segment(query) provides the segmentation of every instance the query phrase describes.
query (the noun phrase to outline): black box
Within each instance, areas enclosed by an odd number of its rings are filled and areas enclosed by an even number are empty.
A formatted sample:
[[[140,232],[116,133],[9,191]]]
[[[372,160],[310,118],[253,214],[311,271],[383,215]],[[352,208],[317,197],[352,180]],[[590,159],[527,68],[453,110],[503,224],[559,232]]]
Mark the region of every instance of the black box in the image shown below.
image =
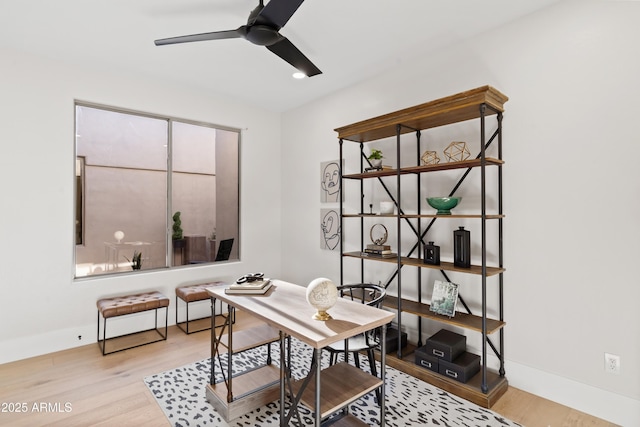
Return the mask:
[[[414,353],[415,357],[415,364],[427,369],[435,372],[439,372],[439,360],[438,358],[427,353],[426,345],[416,349]]]
[[[480,369],[480,356],[469,352],[465,352],[452,362],[449,362],[444,360],[440,360],[439,365],[439,373],[460,382],[465,383],[469,381]]]
[[[445,329],[441,329],[441,330],[426,340],[426,353],[430,355],[449,362],[454,360],[466,350],[466,336],[455,333]]]
[[[386,336],[386,353],[390,353],[398,350],[398,329],[391,327],[387,327]],[[401,342],[402,348],[406,347],[407,343],[407,335],[405,332],[401,332]]]

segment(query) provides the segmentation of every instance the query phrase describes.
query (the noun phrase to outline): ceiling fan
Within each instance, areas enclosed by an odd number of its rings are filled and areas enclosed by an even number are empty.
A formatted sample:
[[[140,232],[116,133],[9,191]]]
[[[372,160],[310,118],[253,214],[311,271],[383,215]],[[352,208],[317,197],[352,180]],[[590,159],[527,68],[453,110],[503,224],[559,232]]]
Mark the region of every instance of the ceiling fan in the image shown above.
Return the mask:
[[[312,62],[285,37],[278,32],[288,21],[304,0],[270,0],[265,7],[264,0],[259,0],[259,5],[250,12],[247,24],[233,30],[219,31],[154,40],[156,46],[190,42],[236,38],[243,38],[257,45],[264,46],[297,69],[301,71],[309,77],[317,75],[322,73]]]

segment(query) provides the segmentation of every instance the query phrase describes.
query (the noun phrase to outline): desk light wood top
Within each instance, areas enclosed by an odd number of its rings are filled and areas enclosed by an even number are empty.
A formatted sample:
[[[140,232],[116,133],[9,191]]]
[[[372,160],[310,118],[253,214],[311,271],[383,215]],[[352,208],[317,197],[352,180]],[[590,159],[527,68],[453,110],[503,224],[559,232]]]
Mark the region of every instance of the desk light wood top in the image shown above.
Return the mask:
[[[206,288],[209,295],[214,298],[219,299],[236,308],[247,312],[260,319],[275,328],[304,342],[314,348],[322,348],[339,341],[383,325],[390,322],[396,316],[390,312],[345,299],[339,298],[337,302],[328,312],[333,319],[325,321],[312,320],[315,310],[306,300],[306,288],[290,283],[278,280],[272,280],[274,286],[264,295],[226,295],[223,287]]]

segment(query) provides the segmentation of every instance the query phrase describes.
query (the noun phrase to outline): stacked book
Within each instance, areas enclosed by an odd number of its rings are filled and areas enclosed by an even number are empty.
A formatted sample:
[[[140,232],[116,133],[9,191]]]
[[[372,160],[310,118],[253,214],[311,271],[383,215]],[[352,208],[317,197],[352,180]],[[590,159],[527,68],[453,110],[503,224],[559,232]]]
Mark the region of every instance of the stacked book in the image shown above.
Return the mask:
[[[264,294],[271,288],[272,284],[271,279],[265,278],[261,280],[250,281],[252,282],[235,283],[231,284],[225,291],[226,294],[237,294],[260,295]]]
[[[397,257],[397,253],[392,252],[390,246],[386,245],[368,244],[365,250],[361,254],[364,256],[382,258],[392,258]]]
[[[381,165],[383,166],[375,167],[369,167],[365,168],[365,172],[375,172],[385,170],[390,170],[394,169],[390,166],[386,165]]]

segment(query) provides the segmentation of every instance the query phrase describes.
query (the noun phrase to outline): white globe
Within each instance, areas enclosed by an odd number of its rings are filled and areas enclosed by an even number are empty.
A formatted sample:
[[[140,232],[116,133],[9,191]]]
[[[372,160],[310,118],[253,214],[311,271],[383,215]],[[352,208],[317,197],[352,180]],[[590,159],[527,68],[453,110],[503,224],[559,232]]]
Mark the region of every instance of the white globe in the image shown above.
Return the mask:
[[[338,297],[338,293],[336,285],[329,279],[325,278],[317,278],[310,282],[306,290],[306,299],[309,304],[316,309],[316,313],[314,314],[313,318],[317,320],[328,320],[332,318],[327,312],[330,308],[334,306]]]

